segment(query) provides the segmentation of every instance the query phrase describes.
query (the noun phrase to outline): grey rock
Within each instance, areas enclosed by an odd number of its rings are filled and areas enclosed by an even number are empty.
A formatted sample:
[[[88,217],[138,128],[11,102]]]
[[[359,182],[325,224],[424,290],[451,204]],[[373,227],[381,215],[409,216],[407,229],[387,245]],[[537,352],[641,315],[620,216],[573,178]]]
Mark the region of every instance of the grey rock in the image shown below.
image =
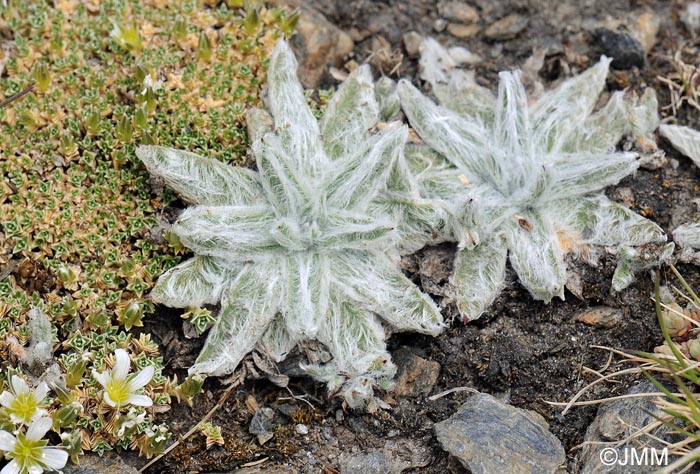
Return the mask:
[[[398,397],[406,397],[427,396],[432,390],[437,380],[441,367],[439,363],[427,360],[412,353],[410,349],[406,347],[402,347],[393,354],[392,357],[398,369],[398,373],[395,379],[394,394]]]
[[[445,2],[438,3],[438,13],[444,18],[450,21],[467,24],[479,22],[480,17],[478,11],[474,8],[461,1],[449,1]]]
[[[411,31],[406,33],[402,36],[402,40],[408,56],[414,58],[418,56],[421,43],[423,39],[421,35],[415,31]]]
[[[263,407],[256,412],[251,420],[249,428],[250,433],[257,436],[259,443],[263,444],[273,437],[272,428],[272,424],[274,416],[274,412],[271,408]]]
[[[645,51],[641,43],[626,32],[618,32],[610,30],[606,28],[595,28],[592,33],[594,38],[600,47],[603,53],[613,59],[612,66],[618,69],[629,69],[636,66],[640,68],[644,66],[645,60]]]
[[[565,453],[561,442],[549,431],[546,421],[537,413],[513,407],[499,401],[489,394],[479,393],[469,398],[450,419],[436,424],[434,428],[436,436],[442,447],[455,457],[474,474],[506,473],[513,474],[537,474],[554,473],[565,460]]]
[[[513,39],[527,27],[528,23],[528,18],[518,14],[510,14],[490,25],[485,31],[485,35],[488,39],[498,41]]]
[[[307,426],[303,424],[297,424],[295,428],[296,433],[297,433],[301,435],[307,435],[309,432],[309,430]]]
[[[61,471],[65,474],[138,474],[138,470],[124,462],[119,455],[113,452],[106,452],[102,457],[94,453],[87,453],[80,457],[80,465],[75,465],[69,462]]]
[[[643,447],[663,449],[663,444],[648,436],[639,436],[621,446],[615,445],[633,434],[639,429],[657,420],[651,415],[664,416],[663,412],[656,407],[651,397],[642,397],[616,400],[601,405],[593,422],[586,431],[584,446],[578,458],[582,466],[581,474],[607,473],[612,474],[649,474],[658,470],[659,466],[648,462],[646,466],[628,463],[624,465],[612,461],[616,459],[623,461],[630,456],[634,447],[641,455]],[[666,427],[662,426],[650,433],[654,437],[671,442],[678,441],[677,436]],[[642,382],[632,387],[626,394],[659,392],[650,382]],[[669,453],[668,462],[673,462]],[[606,459],[609,465],[603,464]],[[662,455],[659,450],[656,455]],[[603,453],[604,448],[609,451]],[[611,443],[606,445],[600,443]]]
[[[407,439],[387,441],[382,449],[363,453],[344,453],[340,455],[339,465],[341,474],[398,474],[409,469],[415,469],[427,466],[431,461],[431,453],[428,447],[415,440]]]

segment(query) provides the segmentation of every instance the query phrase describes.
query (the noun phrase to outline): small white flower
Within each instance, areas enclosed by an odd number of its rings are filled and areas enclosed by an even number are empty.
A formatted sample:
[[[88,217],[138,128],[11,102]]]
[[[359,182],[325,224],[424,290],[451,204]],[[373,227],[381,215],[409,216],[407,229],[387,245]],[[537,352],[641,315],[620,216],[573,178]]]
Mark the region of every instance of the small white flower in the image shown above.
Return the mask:
[[[145,95],[150,87],[154,92],[162,88],[163,84],[161,80],[154,80],[150,73],[145,76],[143,83],[143,88],[140,95]]]
[[[24,433],[19,433],[15,436],[5,430],[0,430],[0,450],[6,452],[5,456],[10,462],[1,470],[0,474],[40,474],[47,470],[57,470],[64,467],[68,459],[68,453],[57,447],[47,447],[48,442],[43,438],[52,426],[52,418],[44,417],[33,420]]]
[[[47,414],[46,410],[41,407],[44,405],[44,400],[48,393],[49,389],[46,383],[42,382],[32,391],[22,377],[13,374],[10,380],[10,391],[4,391],[0,396],[0,405],[2,405],[13,423],[27,425],[34,420]]]
[[[122,437],[126,431],[131,429],[144,422],[146,413],[144,412],[138,413],[135,409],[131,408],[125,417],[122,423],[117,432],[117,437]]]
[[[151,406],[153,402],[150,397],[135,393],[149,383],[154,374],[154,367],[150,366],[146,367],[137,373],[129,376],[130,360],[128,353],[123,349],[115,349],[115,356],[116,362],[112,369],[99,373],[93,370],[93,375],[97,381],[101,384],[104,389],[103,399],[109,406],[118,408],[129,404],[146,407]]]

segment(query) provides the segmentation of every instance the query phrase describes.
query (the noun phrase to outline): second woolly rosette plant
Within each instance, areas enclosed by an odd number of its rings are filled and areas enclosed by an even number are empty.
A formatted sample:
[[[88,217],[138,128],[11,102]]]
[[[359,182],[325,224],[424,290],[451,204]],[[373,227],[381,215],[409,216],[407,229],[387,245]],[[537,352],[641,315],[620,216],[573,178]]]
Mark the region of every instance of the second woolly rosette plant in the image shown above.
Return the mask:
[[[557,295],[563,299],[567,276],[565,257],[569,252],[595,263],[592,253],[595,245],[616,247],[665,242],[665,235],[657,225],[607,198],[601,191],[637,170],[640,162],[636,153],[615,151],[615,147],[625,133],[642,134],[655,127],[656,101],[653,94],[646,94],[639,105],[626,103],[622,92],[615,94],[600,111],[593,111],[603,89],[610,59],[604,57],[598,64],[535,100],[529,102],[518,71],[501,73],[497,97],[474,82],[472,77],[461,71],[428,71],[427,77],[442,105],[437,105],[404,80],[397,86],[402,106],[410,122],[427,146],[414,148],[408,157],[409,163],[427,162],[429,167],[447,161],[452,167],[451,177],[443,176],[428,192],[454,203],[452,224],[447,229],[463,228],[462,234],[453,236],[459,243],[452,281],[459,310],[465,319],[477,319],[505,286],[506,260],[510,262],[523,286],[537,299],[548,301]],[[618,290],[630,282],[634,261],[620,266],[612,285]],[[424,54],[448,54],[433,40],[428,40]]]
[[[279,41],[271,58],[268,74],[268,105],[271,115],[254,108],[248,117],[257,171],[232,166],[187,152],[153,146],[141,146],[136,152],[152,174],[159,176],[194,207],[186,209],[169,231],[197,255],[162,275],[152,293],[154,301],[177,308],[221,303],[219,315],[191,372],[218,376],[232,372],[245,355],[257,346],[279,361],[300,341],[313,338],[326,345],[334,359],[324,366],[308,367],[309,372],[343,394],[351,407],[361,406],[372,397],[374,385],[388,386],[396,370],[385,347],[385,331],[380,319],[396,330],[407,330],[436,335],[444,325],[437,305],[404,276],[392,259],[399,246],[398,220],[376,203],[396,162],[401,158],[408,127],[396,122],[371,135],[380,115],[368,66],[357,68],[334,94],[320,123],[312,116],[296,74],[297,63],[286,42]]]

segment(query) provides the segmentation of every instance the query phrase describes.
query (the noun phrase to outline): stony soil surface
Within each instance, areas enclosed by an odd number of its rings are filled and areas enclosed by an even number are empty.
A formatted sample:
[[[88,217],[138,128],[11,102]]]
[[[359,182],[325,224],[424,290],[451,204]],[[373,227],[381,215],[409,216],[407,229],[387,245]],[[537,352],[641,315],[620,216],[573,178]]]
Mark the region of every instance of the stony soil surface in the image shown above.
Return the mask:
[[[250,358],[246,380],[217,411],[212,421],[223,428],[224,446],[205,447],[204,436],[195,434],[145,472],[152,473],[189,472],[376,472],[394,472],[456,473],[467,472],[441,449],[433,434],[433,424],[449,418],[470,394],[464,389],[430,401],[426,396],[463,386],[486,392],[517,407],[535,411],[547,419],[551,432],[563,442],[567,455],[566,472],[576,472],[580,468],[576,458],[583,435],[596,414],[596,407],[576,408],[565,416],[546,401],[567,401],[592,379],[581,367],[602,368],[609,355],[593,345],[650,352],[661,340],[651,300],[653,284],[647,273],[623,293],[611,293],[610,282],[615,266],[615,259],[604,252],[598,268],[572,264],[582,282],[579,296],[567,291],[566,301],[535,302],[510,274],[510,284],[485,316],[466,325],[456,319],[445,333],[435,338],[411,334],[395,334],[388,344],[404,373],[395,392],[385,395],[393,410],[371,415],[344,411],[340,399],[328,398],[324,388],[299,375],[294,357],[275,370],[291,375],[288,388],[278,388]],[[494,89],[498,71],[523,67],[535,51],[545,54],[536,78],[547,86],[594,63],[604,50],[627,47],[602,33],[633,31],[648,51],[623,51],[624,61],[609,76],[609,89],[656,87],[664,118],[697,127],[699,112],[686,105],[671,118],[668,89],[656,76],[667,76],[673,69],[667,58],[682,44],[697,44],[679,20],[685,1],[641,0],[470,0],[464,3],[409,0],[307,0],[300,27],[307,35],[294,40],[307,70],[303,73],[309,87],[334,87],[349,61],[372,63],[376,73],[418,80],[414,33],[433,36],[446,44],[463,46],[482,58],[474,67],[481,82]],[[700,171],[662,142],[670,161],[657,170],[642,170],[607,193],[653,219],[668,231],[687,217],[700,217],[693,200],[698,194]],[[178,373],[194,360],[202,341],[184,339],[181,321],[164,311],[144,328],[160,338],[165,347],[166,364]],[[438,300],[451,270],[453,246],[427,248],[405,260],[406,271]],[[210,380],[193,408],[176,406],[165,417],[177,433],[185,433],[220,400],[227,387],[223,380]],[[272,407],[273,418],[265,421],[274,436],[261,445],[248,429],[258,407]],[[623,393],[636,378],[620,384],[598,385],[587,397],[602,398]],[[700,269],[692,266],[679,266],[690,283],[700,288]],[[453,317],[457,310],[447,301],[442,301],[446,317]],[[650,25],[659,20],[658,34]],[[140,459],[125,459],[138,467]],[[673,283],[670,273],[662,277]]]

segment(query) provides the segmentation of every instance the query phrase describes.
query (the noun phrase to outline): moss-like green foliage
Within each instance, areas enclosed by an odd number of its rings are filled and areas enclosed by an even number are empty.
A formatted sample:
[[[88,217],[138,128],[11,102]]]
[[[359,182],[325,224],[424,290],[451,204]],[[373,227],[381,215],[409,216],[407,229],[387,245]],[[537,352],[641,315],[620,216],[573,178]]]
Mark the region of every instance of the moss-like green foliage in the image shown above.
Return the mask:
[[[320,124],[308,108],[296,74],[297,62],[285,42],[279,42],[270,61],[267,104],[272,117],[259,109],[248,115],[258,172],[228,166],[214,160],[178,150],[149,146],[139,147],[137,154],[150,170],[195,206],[185,210],[170,230],[198,256],[174,268],[160,278],[152,294],[155,301],[176,307],[221,302],[218,318],[191,373],[222,375],[232,372],[246,354],[257,346],[279,361],[300,341],[317,338],[333,355],[332,362],[322,367],[308,367],[311,374],[327,382],[332,390],[340,390],[350,405],[357,408],[372,400],[373,385],[388,386],[396,370],[385,347],[385,334],[379,316],[394,329],[436,334],[442,329],[442,317],[436,305],[407,279],[389,257],[400,239],[394,214],[379,212],[375,203],[402,152],[408,128],[396,122],[371,135],[370,131],[377,123],[380,115],[368,66],[356,69],[329,101]]]
[[[534,101],[528,100],[518,72],[502,72],[497,96],[475,83],[472,77],[461,71],[427,71],[426,77],[432,78],[434,92],[444,105],[438,106],[405,81],[399,84],[402,107],[421,138],[438,154],[433,161],[447,160],[452,166],[451,178],[438,181],[429,191],[433,195],[455,203],[452,223],[446,229],[465,228],[464,232],[454,236],[460,243],[453,278],[459,309],[465,319],[478,318],[503,288],[507,257],[523,285],[535,298],[548,301],[555,296],[563,298],[567,275],[564,255],[573,253],[595,262],[590,255],[593,246],[638,245],[666,240],[658,226],[606,198],[600,191],[635,171],[639,167],[638,154],[616,152],[615,147],[625,133],[633,130],[640,134],[647,132],[647,123],[656,115],[655,102],[647,97],[634,112],[640,124],[630,126],[630,106],[619,92],[600,111],[593,111],[604,86],[610,60],[604,57],[598,64]],[[424,54],[446,54],[434,40],[428,40]]]
[[[266,59],[283,25],[290,26],[284,12],[252,1],[246,10],[228,7],[222,1],[208,7],[196,1],[168,2],[149,0],[143,2],[58,0],[53,2],[9,1],[0,6],[0,23],[6,34],[0,60],[0,91],[7,98],[34,82],[34,90],[1,110],[0,179],[0,342],[4,365],[17,365],[40,374],[46,366],[58,368],[67,381],[52,400],[49,411],[55,414],[79,401],[81,409],[57,425],[65,435],[66,447],[75,457],[83,448],[100,452],[114,448],[137,449],[150,456],[165,444],[168,429],[154,424],[154,413],[168,409],[172,395],[186,400],[194,393],[192,380],[177,388],[161,374],[162,363],[157,346],[146,333],[135,337],[131,333],[154,308],[145,296],[159,275],[179,262],[175,249],[169,247],[159,232],[164,206],[175,198],[171,193],[152,193],[158,183],[149,183],[148,173],[134,156],[134,142],[145,141],[202,151],[223,161],[242,163],[248,143],[244,123],[245,108],[258,103]],[[90,373],[107,369],[115,347],[127,348],[136,366],[154,365],[156,373],[145,389],[155,408],[111,410],[101,403],[101,389]],[[44,318],[29,317],[33,306]]]

